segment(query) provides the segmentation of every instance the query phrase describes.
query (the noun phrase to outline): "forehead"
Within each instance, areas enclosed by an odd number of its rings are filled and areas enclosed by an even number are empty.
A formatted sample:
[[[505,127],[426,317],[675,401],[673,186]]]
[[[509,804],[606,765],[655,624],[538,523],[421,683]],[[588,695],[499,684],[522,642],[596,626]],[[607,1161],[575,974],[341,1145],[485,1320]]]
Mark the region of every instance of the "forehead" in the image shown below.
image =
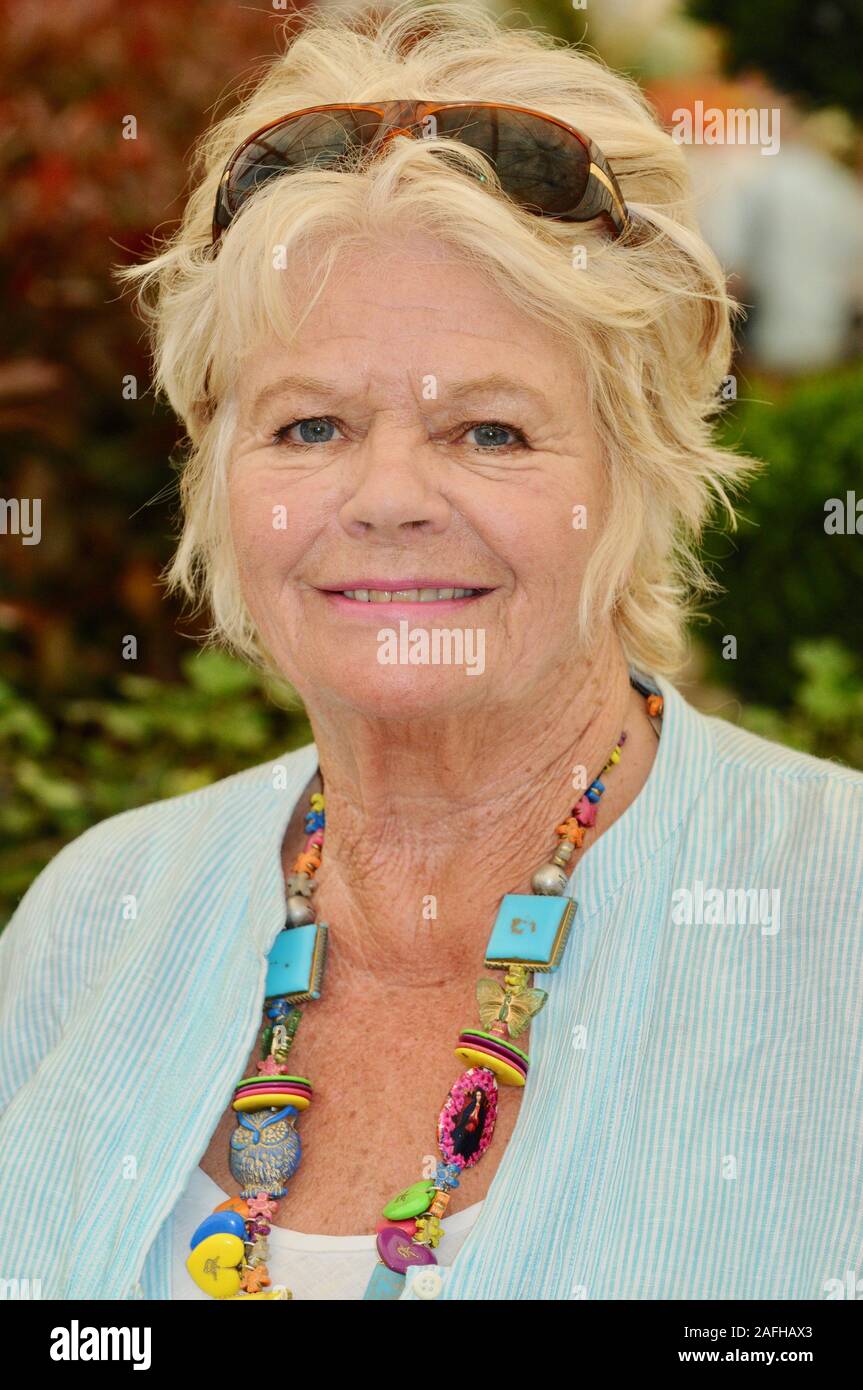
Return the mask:
[[[303,300],[311,297],[311,283],[289,291],[298,322],[290,340],[271,337],[251,350],[245,360],[239,388],[245,410],[258,409],[274,396],[280,382],[329,381],[345,392],[365,392],[378,384],[382,389],[397,390],[431,377],[443,392],[467,381],[487,381],[492,388],[521,387],[526,394],[546,394],[555,383],[572,382],[573,355],[550,328],[516,305],[490,277],[435,241],[419,236],[406,242],[342,253],[311,308]]]

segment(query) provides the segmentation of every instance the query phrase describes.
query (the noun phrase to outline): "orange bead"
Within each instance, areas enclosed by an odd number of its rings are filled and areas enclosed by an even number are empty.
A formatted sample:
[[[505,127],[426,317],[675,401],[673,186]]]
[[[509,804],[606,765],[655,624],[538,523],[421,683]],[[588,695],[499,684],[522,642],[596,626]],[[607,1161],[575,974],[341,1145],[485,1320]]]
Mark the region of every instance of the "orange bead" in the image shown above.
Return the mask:
[[[664,701],[662,697],[658,695],[650,695],[647,699],[646,705],[648,714],[653,718],[662,714]]]
[[[260,1292],[262,1288],[271,1285],[271,1280],[268,1273],[267,1266],[262,1264],[254,1267],[246,1267],[243,1272],[241,1285],[247,1294],[254,1294]]]
[[[563,838],[569,841],[579,848],[582,844],[584,836],[584,829],[574,817],[571,817],[556,827],[556,833]]]
[[[301,873],[314,874],[321,864],[321,856],[319,852],[315,850],[307,850],[298,855],[292,867],[292,873]]]
[[[436,1194],[429,1209],[429,1214],[434,1217],[439,1218],[443,1217],[450,1199],[450,1193],[439,1189]]]
[[[245,1200],[239,1197],[232,1197],[222,1203],[213,1210],[218,1211],[229,1210],[238,1213],[245,1220],[250,1220],[250,1215],[248,1206]]]

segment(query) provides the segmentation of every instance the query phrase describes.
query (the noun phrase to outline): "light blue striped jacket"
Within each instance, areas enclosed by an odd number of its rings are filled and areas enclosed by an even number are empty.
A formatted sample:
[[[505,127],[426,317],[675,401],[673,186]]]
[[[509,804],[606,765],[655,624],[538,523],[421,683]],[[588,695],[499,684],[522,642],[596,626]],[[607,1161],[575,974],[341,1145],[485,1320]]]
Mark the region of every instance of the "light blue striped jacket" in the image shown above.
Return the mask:
[[[474,1228],[443,1279],[443,1299],[823,1299],[863,1292],[863,1057],[861,1047],[863,936],[863,775],[780,748],[695,711],[669,683],[658,681],[667,703],[657,759],[640,797],[579,861],[568,889],[579,905],[563,966],[546,980],[551,998],[531,1029],[532,1066],[516,1127]],[[0,1278],[39,1281],[43,1298],[170,1298],[171,1210],[206,1148],[254,1043],[259,1021],[267,954],[285,919],[279,848],[295,802],[317,764],[314,744],[198,791],[112,817],[65,847],[30,887],[0,942],[0,1112]]]

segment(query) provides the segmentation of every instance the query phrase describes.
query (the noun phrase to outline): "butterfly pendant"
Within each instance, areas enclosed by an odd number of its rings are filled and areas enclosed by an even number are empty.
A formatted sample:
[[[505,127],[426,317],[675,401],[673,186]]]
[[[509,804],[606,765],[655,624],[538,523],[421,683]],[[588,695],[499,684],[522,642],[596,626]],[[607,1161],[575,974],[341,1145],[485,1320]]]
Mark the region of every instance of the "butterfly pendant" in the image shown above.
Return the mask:
[[[526,1030],[532,1019],[546,1003],[548,996],[547,991],[537,988],[523,988],[515,990],[489,977],[482,977],[477,982],[477,998],[482,1027],[490,1031],[495,1023],[504,1023],[509,1037],[514,1039]]]

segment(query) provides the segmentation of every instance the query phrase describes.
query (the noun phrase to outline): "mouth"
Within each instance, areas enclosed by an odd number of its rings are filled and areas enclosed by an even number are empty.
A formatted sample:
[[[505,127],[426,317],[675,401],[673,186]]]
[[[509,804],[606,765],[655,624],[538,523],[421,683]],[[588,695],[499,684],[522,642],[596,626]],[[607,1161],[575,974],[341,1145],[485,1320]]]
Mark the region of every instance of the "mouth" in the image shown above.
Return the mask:
[[[366,607],[381,605],[419,605],[463,604],[478,599],[491,592],[490,588],[449,583],[433,584],[416,581],[393,580],[389,581],[377,581],[353,582],[343,588],[322,588],[318,591],[343,606],[350,605]]]
[[[422,603],[474,597],[487,590],[442,586],[408,589],[370,589],[360,588],[339,591],[343,597],[363,603],[417,602]]]

